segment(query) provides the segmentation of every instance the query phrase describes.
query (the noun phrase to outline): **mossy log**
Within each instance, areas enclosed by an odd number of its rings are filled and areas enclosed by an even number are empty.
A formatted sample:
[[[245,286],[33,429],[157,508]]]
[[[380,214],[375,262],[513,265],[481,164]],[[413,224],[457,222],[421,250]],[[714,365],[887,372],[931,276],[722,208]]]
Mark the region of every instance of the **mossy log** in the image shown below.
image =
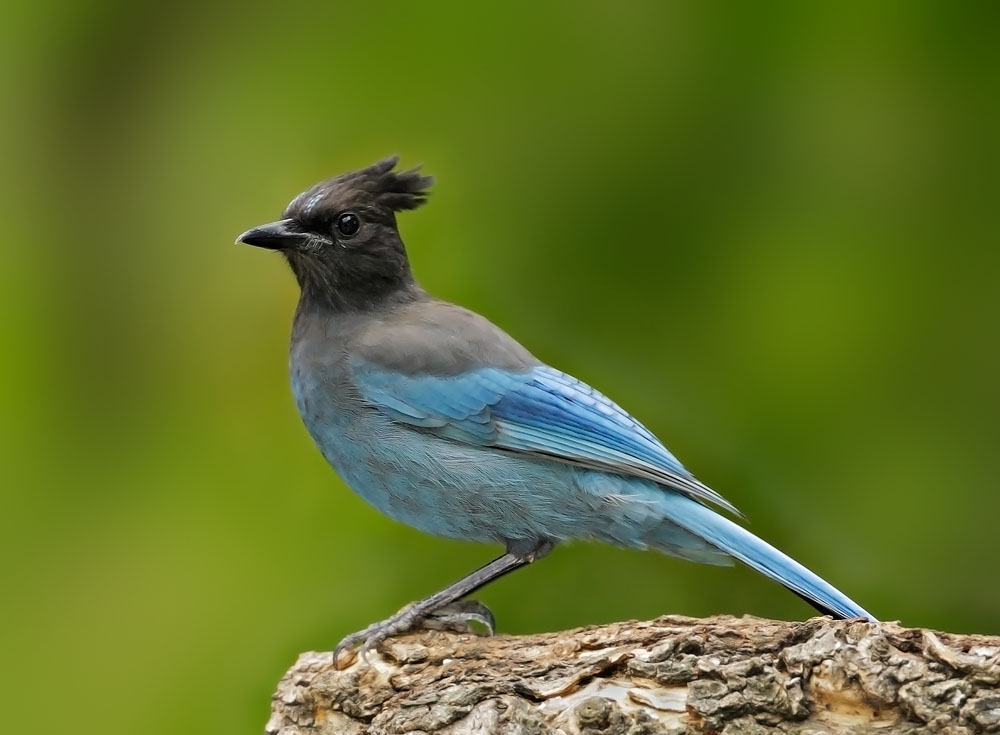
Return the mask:
[[[1000,733],[1000,637],[948,634],[884,624],[816,618],[803,622],[781,622],[754,618],[665,616],[649,622],[625,622],[541,635],[480,637],[475,635],[425,631],[391,639],[342,670],[335,669],[330,652],[302,654],[278,685],[266,731],[272,735],[371,735],[417,733],[440,735],[674,735],[711,733],[765,735],[771,733],[832,734]]]

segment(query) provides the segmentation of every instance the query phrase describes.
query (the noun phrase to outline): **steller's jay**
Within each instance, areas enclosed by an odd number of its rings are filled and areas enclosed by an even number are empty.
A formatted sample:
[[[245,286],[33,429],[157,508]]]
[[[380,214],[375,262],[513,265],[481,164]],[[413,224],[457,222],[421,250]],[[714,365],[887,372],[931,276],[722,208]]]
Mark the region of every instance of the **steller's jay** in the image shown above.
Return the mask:
[[[584,383],[539,361],[515,340],[480,315],[430,296],[414,281],[394,213],[423,205],[433,180],[414,171],[394,172],[395,156],[362,170],[323,181],[292,200],[281,220],[244,232],[237,241],[282,252],[302,289],[292,331],[290,358],[291,381],[298,410],[324,457],[356,493],[390,517],[435,535],[504,545],[506,553],[447,588],[343,640],[333,658],[360,645],[363,654],[388,637],[410,630],[495,578],[538,559],[564,539],[594,539],[629,548],[651,548],[692,561],[727,565],[733,557],[793,591],[822,612],[840,618],[875,618],[818,576],[710,507],[739,514],[723,497],[696,479],[645,427],[606,397]],[[487,610],[467,607],[453,615],[493,625]]]

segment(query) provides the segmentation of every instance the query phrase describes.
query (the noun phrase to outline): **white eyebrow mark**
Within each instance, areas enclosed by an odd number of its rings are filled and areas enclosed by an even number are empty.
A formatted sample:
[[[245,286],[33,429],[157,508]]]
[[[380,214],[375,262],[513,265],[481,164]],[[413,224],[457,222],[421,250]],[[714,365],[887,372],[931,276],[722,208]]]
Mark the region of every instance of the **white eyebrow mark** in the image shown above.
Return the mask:
[[[309,198],[304,207],[304,213],[306,217],[310,216],[313,210],[324,197],[325,193],[322,189]]]

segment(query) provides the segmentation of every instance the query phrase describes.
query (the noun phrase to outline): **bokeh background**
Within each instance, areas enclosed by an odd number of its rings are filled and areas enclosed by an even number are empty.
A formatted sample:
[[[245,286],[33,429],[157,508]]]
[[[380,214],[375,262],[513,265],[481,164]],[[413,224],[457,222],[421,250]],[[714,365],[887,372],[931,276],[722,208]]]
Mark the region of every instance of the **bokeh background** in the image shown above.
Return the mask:
[[[295,412],[286,375],[287,341],[297,288],[278,255],[232,244],[239,231],[276,217],[292,196],[321,178],[397,153],[439,179],[429,207],[399,218],[419,278],[430,291],[480,311],[516,335],[538,356],[600,387],[645,422],[701,477],[746,511],[753,529],[844,589],[877,615],[915,626],[1000,634],[1000,454],[997,443],[1000,295],[998,5],[916,2],[839,4],[509,3],[490,9],[472,3],[162,4],[82,2],[9,4],[0,28],[2,265],[0,269],[0,449],[4,730],[120,733],[242,733],[262,730],[274,684],[301,650],[330,648],[343,636],[477,567],[499,550],[427,537],[378,515],[344,487],[315,451]],[[812,614],[797,598],[747,570],[701,567],[656,555],[576,543],[484,591],[505,632],[539,631],[665,613],[747,613],[793,619]]]

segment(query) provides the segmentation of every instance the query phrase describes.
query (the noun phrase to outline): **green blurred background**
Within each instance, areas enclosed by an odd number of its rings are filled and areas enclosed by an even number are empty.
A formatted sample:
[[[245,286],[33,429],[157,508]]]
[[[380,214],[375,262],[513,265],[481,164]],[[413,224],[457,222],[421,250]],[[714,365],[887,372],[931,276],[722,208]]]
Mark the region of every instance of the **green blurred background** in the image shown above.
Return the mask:
[[[642,419],[701,477],[746,511],[753,528],[886,619],[959,631],[1000,633],[998,391],[1000,295],[998,5],[918,2],[839,4],[506,4],[498,11],[463,3],[242,4],[90,2],[9,5],[0,31],[2,264],[0,282],[3,617],[0,635],[5,731],[144,732],[260,732],[275,683],[299,651],[322,648],[487,561],[498,550],[427,537],[382,517],[343,487],[312,445],[295,412],[286,376],[287,340],[297,289],[279,256],[231,244],[239,231],[276,217],[291,197],[317,180],[395,153],[438,177],[431,204],[400,219],[418,277],[435,294],[477,309],[513,333],[540,357],[596,385]],[[745,613],[795,619],[812,614],[797,598],[747,570],[701,567],[656,555],[576,543],[483,592],[505,632],[539,631],[665,613]]]

